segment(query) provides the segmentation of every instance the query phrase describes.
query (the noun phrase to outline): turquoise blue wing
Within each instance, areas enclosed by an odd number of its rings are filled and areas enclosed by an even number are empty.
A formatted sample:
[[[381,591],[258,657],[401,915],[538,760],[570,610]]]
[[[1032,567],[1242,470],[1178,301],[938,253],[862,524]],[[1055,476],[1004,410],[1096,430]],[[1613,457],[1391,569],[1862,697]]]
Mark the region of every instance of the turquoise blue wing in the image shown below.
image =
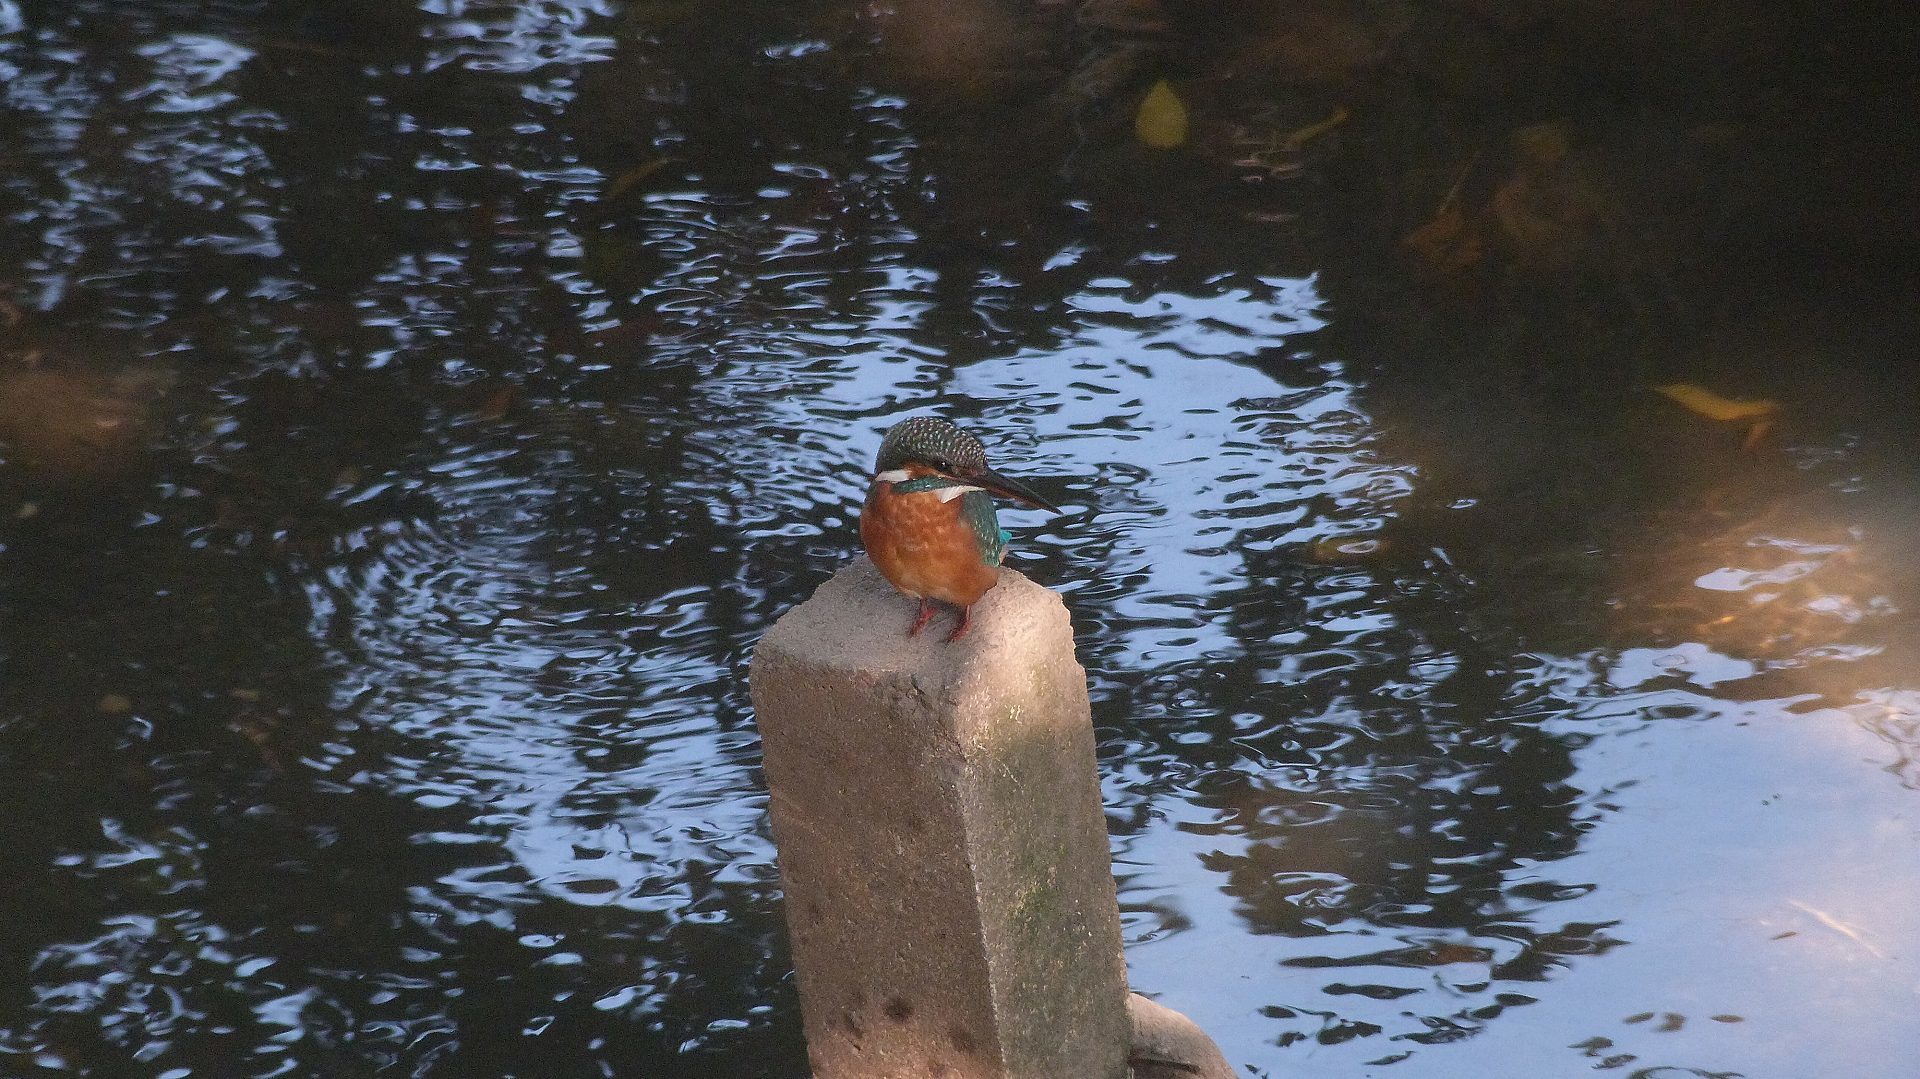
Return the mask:
[[[1011,534],[998,527],[996,508],[992,499],[985,491],[968,491],[961,499],[962,517],[980,543],[982,561],[988,566],[997,566],[1002,559]]]

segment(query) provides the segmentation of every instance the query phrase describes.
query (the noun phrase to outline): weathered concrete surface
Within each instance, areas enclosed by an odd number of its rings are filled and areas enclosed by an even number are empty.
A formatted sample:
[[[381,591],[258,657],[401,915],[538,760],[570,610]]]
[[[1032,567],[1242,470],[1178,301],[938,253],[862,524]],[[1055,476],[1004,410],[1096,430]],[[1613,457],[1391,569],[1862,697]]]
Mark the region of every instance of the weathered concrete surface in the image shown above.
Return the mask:
[[[1132,1079],[1236,1079],[1235,1073],[1213,1040],[1187,1016],[1137,994],[1129,994],[1128,1010],[1132,1025],[1131,1050]]]
[[[752,660],[752,681],[810,1057],[817,1079],[1124,1079],[1130,1026],[1118,914],[1098,787],[1084,672],[1075,660],[1067,612],[1057,596],[1010,569],[976,607],[970,635],[949,645],[952,612],[943,613],[917,640],[905,636],[916,610],[863,558],[843,570],[765,635]]]

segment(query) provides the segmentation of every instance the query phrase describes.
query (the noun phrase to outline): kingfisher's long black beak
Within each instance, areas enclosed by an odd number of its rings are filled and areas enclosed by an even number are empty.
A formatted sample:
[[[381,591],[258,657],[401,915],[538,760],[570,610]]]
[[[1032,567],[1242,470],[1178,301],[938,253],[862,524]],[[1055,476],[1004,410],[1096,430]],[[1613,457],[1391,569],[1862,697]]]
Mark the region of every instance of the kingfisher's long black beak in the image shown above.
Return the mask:
[[[1062,512],[1059,508],[1019,482],[989,469],[982,470],[959,478],[992,493],[1036,508],[1058,513]]]

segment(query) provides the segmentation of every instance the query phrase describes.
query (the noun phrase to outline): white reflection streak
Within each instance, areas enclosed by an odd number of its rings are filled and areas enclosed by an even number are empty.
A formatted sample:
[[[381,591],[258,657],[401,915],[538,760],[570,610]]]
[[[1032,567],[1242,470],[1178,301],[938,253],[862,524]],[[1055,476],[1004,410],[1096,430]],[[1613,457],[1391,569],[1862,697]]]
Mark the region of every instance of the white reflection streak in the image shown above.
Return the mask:
[[[583,32],[592,20],[614,18],[615,10],[607,0],[552,0],[531,4],[470,3],[465,0],[445,0],[421,6],[426,13],[444,17],[423,31],[430,43],[426,71],[456,63],[473,70],[526,75],[551,65],[572,66],[608,60],[617,48],[613,37]]]
[[[1810,915],[1827,927],[1855,942],[1875,957],[1881,959],[1888,958],[1886,954],[1867,940],[1863,934],[1852,926],[1825,912],[1797,900],[1787,899],[1788,904]]]
[[[1145,473],[1137,482],[1096,492],[1108,496],[1092,521],[1115,537],[1110,563],[1101,576],[1130,583],[1117,602],[1135,620],[1147,625],[1135,647],[1196,652],[1237,646],[1234,630],[1190,602],[1248,576],[1246,534],[1258,529],[1260,549],[1318,540],[1337,533],[1373,530],[1412,486],[1414,470],[1372,457],[1373,426],[1330,361],[1288,353],[1288,340],[1323,327],[1313,279],[1262,278],[1255,287],[1230,287],[1210,296],[1163,292],[1135,299],[1123,281],[1101,280],[1068,301],[1080,323],[1062,346],[968,366],[955,382],[980,399],[1031,397],[1046,401],[1043,447],[1070,451],[1083,440]],[[1053,466],[1053,471],[1088,472],[1101,461]]]

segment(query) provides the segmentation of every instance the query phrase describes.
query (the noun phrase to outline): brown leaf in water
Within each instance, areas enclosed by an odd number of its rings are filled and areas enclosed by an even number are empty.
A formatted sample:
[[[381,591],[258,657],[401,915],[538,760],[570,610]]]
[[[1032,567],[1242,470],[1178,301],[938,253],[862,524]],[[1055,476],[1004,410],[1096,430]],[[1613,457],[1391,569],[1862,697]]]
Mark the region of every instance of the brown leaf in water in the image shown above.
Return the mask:
[[[1564,125],[1559,123],[1542,123],[1515,130],[1510,137],[1510,143],[1517,158],[1525,165],[1536,168],[1549,168],[1558,164],[1570,154],[1572,147],[1571,137]]]
[[[35,362],[23,362],[17,369],[0,373],[0,439],[10,443],[14,458],[35,473],[65,481],[84,482],[109,478],[132,470],[145,448],[149,399],[158,394],[137,390],[120,391],[111,377],[80,369],[48,369]],[[37,360],[37,353],[29,353],[27,360]]]
[[[516,394],[516,387],[509,385],[495,389],[490,393],[477,411],[477,416],[481,419],[489,421],[498,421],[505,417],[513,404]]]
[[[1154,37],[1166,34],[1169,30],[1169,23],[1163,7],[1152,0],[1085,0],[1075,12],[1075,21],[1083,27],[1102,30],[1121,35],[1140,37]]]
[[[608,202],[616,201],[646,179],[658,172],[675,159],[670,156],[664,156],[649,162],[626,170],[620,173],[611,180],[603,193],[603,199]]]
[[[1508,238],[1523,251],[1534,250],[1548,245],[1552,238],[1552,221],[1545,216],[1535,212],[1530,204],[1532,192],[1528,174],[1522,171],[1513,174],[1494,191],[1489,204],[1494,218]]]
[[[1401,245],[1419,256],[1429,268],[1447,276],[1457,275],[1477,265],[1484,256],[1484,245],[1477,228],[1473,227],[1456,202],[1448,201],[1432,219],[1402,237]]]

